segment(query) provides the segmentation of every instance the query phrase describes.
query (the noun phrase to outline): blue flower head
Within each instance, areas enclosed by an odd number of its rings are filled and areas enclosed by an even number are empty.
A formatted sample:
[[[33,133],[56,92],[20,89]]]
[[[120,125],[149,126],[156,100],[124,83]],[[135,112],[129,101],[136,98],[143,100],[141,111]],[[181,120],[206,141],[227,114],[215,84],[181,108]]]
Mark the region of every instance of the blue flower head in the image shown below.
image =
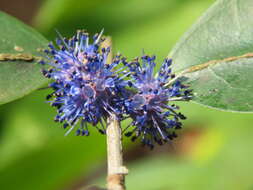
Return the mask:
[[[180,81],[175,79],[175,75],[172,74],[170,67],[172,60],[167,58],[164,61],[159,71],[156,75],[154,74],[155,62],[155,57],[143,56],[140,61],[138,59],[126,64],[131,72],[132,79],[128,80],[128,84],[135,92],[125,102],[126,111],[132,119],[131,124],[126,128],[131,130],[124,134],[127,136],[131,136],[133,141],[140,137],[143,144],[153,148],[154,144],[157,143],[161,145],[176,137],[175,130],[180,129],[182,124],[179,120],[186,119],[184,115],[176,111],[180,108],[171,102],[177,101],[190,100],[191,96],[191,90],[187,90],[187,86],[182,85]]]
[[[76,135],[90,135],[86,124],[89,123],[95,126],[100,122],[101,126],[98,130],[102,133],[105,133],[105,128],[103,127],[105,120],[111,113],[115,114],[120,118],[122,114],[123,103],[121,94],[124,93],[125,83],[114,68],[121,62],[121,57],[117,55],[110,65],[107,62],[107,58],[111,48],[101,48],[101,42],[103,41],[102,32],[93,36],[93,43],[90,43],[89,35],[84,31],[78,31],[76,35],[69,39],[63,38],[59,33],[59,39],[56,40],[56,46],[52,43],[48,44],[49,48],[45,50],[47,60],[41,63],[51,66],[51,67],[42,71],[45,77],[54,80],[49,86],[55,91],[46,97],[50,100],[51,105],[57,108],[58,112],[55,118],[55,121],[63,123],[63,128],[69,128],[67,134],[76,127]],[[75,124],[80,120],[80,125],[78,128]]]

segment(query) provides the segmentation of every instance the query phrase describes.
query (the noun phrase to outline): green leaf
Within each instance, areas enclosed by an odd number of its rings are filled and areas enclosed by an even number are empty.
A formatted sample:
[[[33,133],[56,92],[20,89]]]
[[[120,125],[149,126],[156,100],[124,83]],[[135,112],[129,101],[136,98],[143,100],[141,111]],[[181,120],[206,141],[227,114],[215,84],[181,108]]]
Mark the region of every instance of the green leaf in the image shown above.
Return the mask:
[[[253,68],[253,61],[251,52],[253,52],[253,19],[249,19],[253,17],[253,0],[218,0],[198,21],[182,38],[176,45],[171,52],[169,56],[173,58],[174,62],[173,69],[184,75],[186,80],[191,86],[195,93],[194,101],[212,107],[230,111],[253,112],[253,92],[252,74]]]
[[[21,97],[27,94],[41,86],[46,83],[47,80],[43,78],[40,72],[40,66],[36,63],[41,55],[38,51],[38,48],[43,48],[48,43],[46,39],[36,31],[29,27],[12,17],[0,11],[0,21],[1,25],[0,30],[0,104],[6,103]]]

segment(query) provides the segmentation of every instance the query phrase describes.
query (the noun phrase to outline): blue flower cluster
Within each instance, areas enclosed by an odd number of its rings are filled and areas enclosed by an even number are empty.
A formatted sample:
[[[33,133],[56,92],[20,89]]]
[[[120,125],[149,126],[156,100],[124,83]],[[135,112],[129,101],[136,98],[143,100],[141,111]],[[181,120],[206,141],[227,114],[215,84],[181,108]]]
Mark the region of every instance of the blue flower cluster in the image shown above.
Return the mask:
[[[48,95],[47,99],[52,99],[50,104],[58,109],[58,113],[55,118],[55,121],[64,123],[63,128],[70,128],[66,134],[76,127],[76,124],[79,120],[81,124],[76,131],[76,135],[90,135],[86,124],[89,123],[96,127],[99,122],[102,126],[98,129],[101,133],[105,133],[105,129],[104,124],[107,117],[114,112],[119,118],[122,114],[123,103],[122,99],[124,90],[126,85],[122,77],[119,76],[118,71],[114,71],[114,68],[121,62],[120,56],[116,56],[111,64],[107,64],[107,58],[111,48],[100,48],[101,41],[103,43],[102,32],[93,36],[93,43],[89,44],[89,35],[84,31],[78,31],[76,35],[70,39],[65,39],[59,34],[60,38],[56,40],[57,47],[50,43],[49,45],[49,49],[44,50],[47,55],[47,60],[40,63],[50,65],[51,68],[42,70],[45,77],[52,79],[55,81],[49,85],[54,91],[52,94]]]
[[[113,114],[117,116],[119,120],[129,117],[133,120],[128,127],[124,130],[126,136],[131,136],[133,141],[138,138],[141,138],[142,143],[152,148],[155,143],[162,144],[176,137],[175,130],[181,128],[181,120],[186,118],[181,113],[176,111],[180,108],[171,103],[174,101],[191,100],[191,91],[185,86],[180,83],[171,72],[170,66],[173,60],[166,58],[157,75],[154,74],[155,62],[155,57],[144,56],[131,62],[127,62],[127,60],[119,55],[115,56],[111,63],[107,63],[110,48],[100,48],[103,41],[102,32],[93,36],[93,43],[89,43],[89,35],[84,31],[78,31],[76,35],[69,39],[63,38],[59,33],[59,39],[56,40],[56,45],[49,43],[49,48],[45,50],[46,58],[42,63],[51,67],[42,71],[44,76],[54,81],[48,86],[54,90],[47,98],[52,106],[56,107],[58,111],[54,121],[64,123],[63,128],[70,128],[66,134],[76,128],[76,135],[89,135],[88,123],[97,128],[103,135],[106,131],[105,120]],[[96,127],[99,122],[101,127]],[[80,126],[76,125],[80,120]]]
[[[187,90],[187,86],[182,85],[177,79],[172,85],[167,86],[168,82],[176,76],[171,73],[170,66],[173,60],[169,59],[165,59],[157,75],[154,74],[155,62],[155,57],[143,56],[140,61],[137,59],[127,65],[132,74],[132,81],[127,83],[136,91],[132,96],[125,100],[126,113],[132,118],[132,122],[129,126],[133,126],[135,127],[125,134],[127,136],[132,136],[133,141],[139,137],[140,137],[143,144],[153,149],[154,143],[162,144],[176,137],[175,129],[181,129],[181,125],[180,119],[186,119],[186,117],[180,113],[176,112],[179,108],[173,104],[169,105],[171,102],[175,101],[190,100],[191,96],[191,90]]]

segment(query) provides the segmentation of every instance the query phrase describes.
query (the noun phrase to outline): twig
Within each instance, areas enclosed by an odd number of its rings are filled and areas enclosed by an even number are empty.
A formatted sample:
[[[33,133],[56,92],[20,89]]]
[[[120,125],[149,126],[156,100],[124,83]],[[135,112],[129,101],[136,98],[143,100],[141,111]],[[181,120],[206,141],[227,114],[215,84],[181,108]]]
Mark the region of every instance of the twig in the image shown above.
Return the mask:
[[[112,115],[111,117],[107,119],[107,131],[106,129],[107,137],[107,157],[108,169],[107,186],[108,190],[125,190],[125,176],[128,172],[127,168],[123,166],[122,144],[122,137],[120,123],[115,115]]]
[[[127,168],[123,166],[122,144],[122,135],[120,123],[117,118],[114,114],[111,114],[107,119],[107,127],[106,131],[107,137],[107,156],[108,168],[107,185],[107,189],[110,190],[125,190],[125,176],[128,172]],[[107,60],[109,64],[112,62],[112,41],[111,39],[108,35],[102,45],[100,46],[106,48],[110,46],[111,50],[108,56]]]

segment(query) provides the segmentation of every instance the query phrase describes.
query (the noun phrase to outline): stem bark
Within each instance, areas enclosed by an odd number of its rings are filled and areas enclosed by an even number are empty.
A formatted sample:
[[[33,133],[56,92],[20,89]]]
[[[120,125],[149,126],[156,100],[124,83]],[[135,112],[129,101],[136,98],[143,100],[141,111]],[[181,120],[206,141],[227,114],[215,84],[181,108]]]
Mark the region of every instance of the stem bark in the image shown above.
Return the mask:
[[[110,190],[125,190],[125,176],[128,172],[127,168],[123,165],[122,143],[122,136],[120,123],[115,115],[113,115],[107,119],[107,128],[106,132],[107,136],[107,156],[108,170],[107,185],[107,189]]]

